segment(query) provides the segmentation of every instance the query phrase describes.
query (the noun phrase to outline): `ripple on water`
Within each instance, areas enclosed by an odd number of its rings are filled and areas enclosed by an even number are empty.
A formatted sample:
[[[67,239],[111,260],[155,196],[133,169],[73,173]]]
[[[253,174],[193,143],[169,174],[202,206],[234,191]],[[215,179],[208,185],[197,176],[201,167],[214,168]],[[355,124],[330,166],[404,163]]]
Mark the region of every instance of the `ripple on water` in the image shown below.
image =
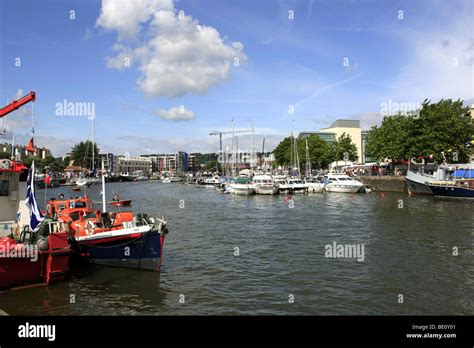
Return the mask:
[[[171,232],[167,239],[161,273],[101,267],[85,270],[68,281],[44,288],[4,294],[0,297],[0,308],[12,314],[90,314],[109,315],[240,314],[300,314],[304,315],[355,314],[474,314],[474,267],[471,260],[474,237],[474,202],[441,200],[430,197],[411,197],[398,193],[347,194],[293,195],[294,207],[290,208],[283,195],[246,197],[220,194],[211,189],[198,189],[193,186],[168,184],[150,181],[141,183],[115,183],[108,185],[108,194],[116,193],[133,200],[133,209],[157,216],[164,215],[168,221]],[[325,245],[333,242],[365,244],[365,262],[358,262],[354,259],[330,259],[325,257]],[[100,187],[94,186],[89,195],[99,201]],[[68,187],[48,191],[52,196],[62,191],[70,195]],[[404,306],[397,303],[398,294],[404,294]],[[459,247],[460,255],[455,257],[451,254],[454,246]],[[70,294],[76,294],[76,304],[69,303]],[[289,295],[293,295],[296,302],[289,304]],[[185,295],[185,304],[179,302],[180,295]],[[404,208],[398,208],[401,199]]]

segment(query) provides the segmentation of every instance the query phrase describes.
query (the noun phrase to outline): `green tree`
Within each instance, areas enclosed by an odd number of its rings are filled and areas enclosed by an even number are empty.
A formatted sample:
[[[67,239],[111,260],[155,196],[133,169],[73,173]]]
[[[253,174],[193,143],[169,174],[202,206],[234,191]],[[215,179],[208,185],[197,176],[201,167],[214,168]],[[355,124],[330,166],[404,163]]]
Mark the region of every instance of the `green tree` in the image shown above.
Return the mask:
[[[326,168],[332,161],[331,153],[329,144],[317,135],[311,133],[307,138],[298,140],[297,144],[298,148],[298,154],[299,158],[302,168],[305,168],[306,162],[306,140],[308,145],[308,153],[312,168]]]
[[[304,168],[306,161],[306,140],[308,144],[308,152],[312,168],[323,167],[325,168],[331,161],[330,148],[326,141],[317,135],[312,134],[303,139],[299,139],[288,137],[284,138],[277,146],[274,150],[273,153],[277,165],[284,166],[290,165],[292,160],[295,161],[291,154],[292,144],[293,140],[297,142],[298,155],[301,168]]]
[[[64,166],[61,159],[59,158],[57,159],[51,156],[48,156],[40,161],[40,163],[39,167],[43,169],[46,167],[49,167],[49,169],[55,172],[61,172],[64,168]]]
[[[74,162],[74,165],[80,166],[91,169],[92,167],[92,151],[94,147],[94,159],[96,169],[97,167],[97,163],[99,156],[99,149],[96,143],[94,144],[90,141],[81,142],[79,143],[74,145],[71,151],[71,156]]]
[[[352,141],[351,135],[344,133],[331,144],[330,149],[331,157],[333,161],[351,161],[355,162],[358,158],[357,149],[356,145]]]
[[[274,154],[276,164],[282,166],[286,166],[290,164],[291,164],[291,153],[292,141],[291,137],[286,137],[279,143],[273,151],[273,156]]]
[[[463,103],[461,100],[453,101],[449,99],[447,100],[442,100],[437,103],[432,104],[427,99],[423,102],[419,117],[414,119],[413,136],[416,140],[413,144],[413,150],[410,155],[427,157],[433,154],[435,161],[442,162],[443,158],[441,152],[444,152],[448,162],[467,162],[471,151],[467,145],[472,138],[474,131],[474,123],[469,113],[469,107],[463,107]]]
[[[7,152],[2,152],[4,151],[0,152],[0,159],[9,159],[11,158],[11,154]]]
[[[367,140],[366,151],[369,156],[377,160],[387,159],[396,160],[400,160],[408,158],[408,154],[413,151],[414,139],[414,120],[413,116],[406,116],[399,114],[396,115],[384,117],[381,126],[374,126],[370,131]]]
[[[373,158],[377,160],[387,159],[398,160],[421,156],[426,158],[432,156],[436,162],[443,162],[442,152],[444,152],[448,162],[467,162],[470,152],[469,143],[474,133],[474,123],[469,113],[469,107],[463,107],[461,100],[454,101],[443,99],[436,103],[425,100],[418,115],[396,115],[384,117],[382,124],[371,129],[367,139],[366,151]]]

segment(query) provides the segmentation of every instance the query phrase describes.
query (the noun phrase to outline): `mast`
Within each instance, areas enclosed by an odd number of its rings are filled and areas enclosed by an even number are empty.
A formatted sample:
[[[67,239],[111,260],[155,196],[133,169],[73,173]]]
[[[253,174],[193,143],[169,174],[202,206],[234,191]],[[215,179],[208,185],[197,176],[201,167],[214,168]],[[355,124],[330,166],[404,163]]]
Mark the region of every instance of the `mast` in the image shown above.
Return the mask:
[[[92,118],[91,121],[91,130],[92,148],[92,171],[94,171],[95,167],[95,158],[94,160],[95,153],[94,136],[94,118]]]
[[[252,121],[252,144],[251,161],[251,166],[252,170],[254,170],[256,166],[255,155],[255,149],[254,132],[254,126]]]
[[[291,171],[294,165],[293,158],[293,153],[294,149],[293,142],[293,133],[291,133],[290,144],[290,177],[291,175]]]
[[[306,175],[307,177],[309,172],[309,176],[311,176],[311,164],[309,154],[308,144],[307,139],[305,139],[306,143]]]
[[[105,184],[105,175],[104,164],[104,160],[102,157],[102,211],[105,212],[106,212],[106,201]]]
[[[240,163],[239,155],[238,142],[238,136],[236,136],[236,148],[235,165],[235,176],[238,176],[238,163]]]
[[[299,156],[297,146],[297,140],[296,137],[294,141],[295,149],[295,160],[298,174],[298,178],[300,175],[300,167]]]
[[[232,165],[231,174],[234,178],[235,177],[234,170],[235,162],[235,158],[234,139],[234,116],[232,119]]]

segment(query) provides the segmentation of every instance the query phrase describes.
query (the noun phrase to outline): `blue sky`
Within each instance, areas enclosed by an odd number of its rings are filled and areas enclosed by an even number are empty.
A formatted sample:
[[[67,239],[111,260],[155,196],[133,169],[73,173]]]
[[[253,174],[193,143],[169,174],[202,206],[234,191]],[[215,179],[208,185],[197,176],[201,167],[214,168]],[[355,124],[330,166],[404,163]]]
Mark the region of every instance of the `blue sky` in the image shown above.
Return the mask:
[[[209,152],[218,150],[218,138],[207,135],[212,129],[231,130],[233,117],[236,129],[248,129],[253,121],[258,145],[264,136],[270,148],[292,131],[315,130],[326,127],[339,118],[359,119],[365,128],[380,122],[382,103],[420,103],[425,97],[434,101],[444,98],[473,98],[474,15],[472,1],[299,1],[198,0],[182,1],[162,0],[129,0],[125,3],[109,1],[7,0],[1,4],[0,100],[4,104],[22,92],[37,91],[37,100],[34,105],[36,143],[51,148],[56,156],[65,154],[74,143],[89,138],[90,124],[87,117],[55,115],[56,104],[64,101],[95,103],[96,115],[95,121],[96,139],[103,151],[135,154],[173,152],[179,150]],[[26,140],[31,121],[28,105],[23,111],[17,111],[0,124],[8,133],[0,137],[0,142],[9,141],[13,131],[21,142]],[[238,140],[242,147],[250,147],[250,135],[244,135]],[[131,59],[131,66],[122,67],[124,56]],[[17,57],[21,58],[21,67],[14,66]],[[239,66],[234,66],[234,57],[239,57]],[[75,19],[70,19],[70,10],[75,11]],[[294,114],[288,112],[290,105],[294,105]],[[186,112],[176,113],[180,105]]]

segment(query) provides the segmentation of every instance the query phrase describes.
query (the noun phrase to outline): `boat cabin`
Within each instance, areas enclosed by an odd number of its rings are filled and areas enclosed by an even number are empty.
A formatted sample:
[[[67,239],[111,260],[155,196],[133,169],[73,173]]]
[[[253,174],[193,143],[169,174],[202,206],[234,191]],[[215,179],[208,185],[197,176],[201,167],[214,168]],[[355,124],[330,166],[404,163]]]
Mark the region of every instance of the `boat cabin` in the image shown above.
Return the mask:
[[[79,219],[80,212],[86,213],[86,215],[94,212],[94,207],[93,202],[86,196],[75,198],[56,200],[58,199],[51,199],[48,204],[46,209],[47,215],[52,216],[57,216],[61,218],[65,222],[77,220]]]
[[[20,205],[20,201],[24,200],[26,193],[26,181],[28,172],[26,168],[22,163],[6,159],[1,159],[0,162],[0,237],[13,233],[17,226],[17,213]]]

